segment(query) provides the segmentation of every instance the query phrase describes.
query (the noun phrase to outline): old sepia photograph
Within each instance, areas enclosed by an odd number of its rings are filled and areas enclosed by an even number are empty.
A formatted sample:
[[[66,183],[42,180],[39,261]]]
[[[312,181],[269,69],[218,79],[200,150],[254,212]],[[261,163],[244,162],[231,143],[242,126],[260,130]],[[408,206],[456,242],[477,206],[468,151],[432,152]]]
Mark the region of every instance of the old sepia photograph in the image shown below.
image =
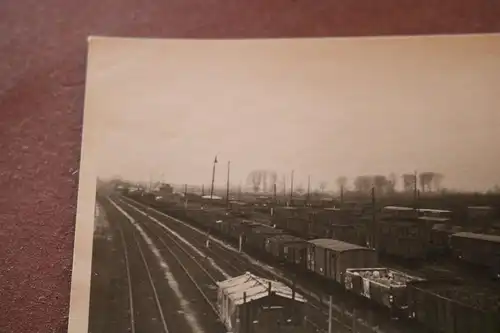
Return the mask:
[[[233,40],[172,40],[104,37],[89,37],[82,147],[69,326],[69,333],[500,333],[500,84],[500,34],[463,35]]]

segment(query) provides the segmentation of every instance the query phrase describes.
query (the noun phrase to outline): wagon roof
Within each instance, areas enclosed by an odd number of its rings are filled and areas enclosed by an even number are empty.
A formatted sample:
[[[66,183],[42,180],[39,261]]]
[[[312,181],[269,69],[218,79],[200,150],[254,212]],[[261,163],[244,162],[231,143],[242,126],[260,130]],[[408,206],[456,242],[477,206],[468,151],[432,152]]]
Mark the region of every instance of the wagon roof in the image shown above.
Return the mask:
[[[340,252],[352,250],[371,250],[366,247],[361,246],[341,241],[333,239],[315,239],[313,240],[309,240],[308,242],[315,245],[316,246],[324,248],[331,249],[335,251]]]
[[[232,200],[229,202],[232,204],[240,205],[245,206],[243,205],[248,205],[248,203],[242,201]]]
[[[272,240],[273,240],[281,242],[290,242],[305,243],[307,242],[303,239],[292,235],[286,234],[280,234],[272,237],[271,236]]]
[[[414,208],[401,206],[386,206],[382,209],[388,210],[392,210],[407,211],[411,211],[415,210]]]
[[[450,210],[436,209],[422,208],[417,210],[420,212],[424,212],[439,213],[451,213],[451,211]]]
[[[489,206],[469,206],[466,208],[470,209],[485,210],[493,210],[493,207]]]
[[[450,221],[450,218],[444,217],[438,217],[422,216],[423,217],[418,217],[418,220],[432,221],[437,222],[443,222]]]
[[[282,233],[283,231],[283,230],[270,227],[266,226],[257,226],[253,228],[252,227],[252,232],[255,233]]]
[[[220,290],[230,298],[231,298],[234,303],[238,305],[243,304],[244,298],[244,293],[246,293],[246,301],[249,302],[269,296],[269,282],[271,285],[271,292],[281,297],[292,299],[292,289],[280,282],[267,279],[254,275],[248,272],[245,273],[245,274],[222,281],[217,283]],[[296,301],[305,303],[306,301],[302,295],[295,293],[295,299]]]
[[[452,235],[452,237],[456,237],[467,238],[482,240],[493,242],[500,243],[500,236],[496,235],[483,234],[479,234],[470,232],[460,232]]]

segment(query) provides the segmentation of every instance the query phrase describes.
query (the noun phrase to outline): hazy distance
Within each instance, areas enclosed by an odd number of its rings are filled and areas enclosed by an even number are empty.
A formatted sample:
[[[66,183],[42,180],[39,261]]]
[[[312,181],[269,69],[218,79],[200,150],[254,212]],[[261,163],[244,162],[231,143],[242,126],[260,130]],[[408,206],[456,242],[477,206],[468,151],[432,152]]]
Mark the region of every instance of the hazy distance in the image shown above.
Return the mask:
[[[347,176],[351,182],[358,175],[370,174],[409,173],[415,171],[434,171],[444,174],[443,186],[452,189],[485,190],[500,182],[500,150],[498,146],[500,127],[500,35],[462,36],[251,41],[176,41],[117,39],[94,39],[91,44],[87,85],[86,111],[97,115],[89,125],[99,135],[97,160],[99,177],[118,176],[135,180],[160,180],[180,184],[210,184],[214,155],[218,156],[216,184],[222,185],[226,182],[227,161],[231,160],[231,179],[233,184],[245,183],[248,174],[255,169],[276,170],[279,182],[294,169],[297,184],[306,184],[309,174],[314,187],[322,180],[334,189],[337,176]]]

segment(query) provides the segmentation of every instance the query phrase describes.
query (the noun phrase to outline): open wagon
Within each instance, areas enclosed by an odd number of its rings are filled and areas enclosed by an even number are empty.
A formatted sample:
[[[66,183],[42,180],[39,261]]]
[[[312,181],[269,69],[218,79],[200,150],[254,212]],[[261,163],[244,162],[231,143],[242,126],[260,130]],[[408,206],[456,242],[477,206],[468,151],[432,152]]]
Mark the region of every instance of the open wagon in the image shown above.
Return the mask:
[[[391,310],[408,316],[407,310],[408,306],[407,299],[407,284],[412,281],[423,281],[424,279],[406,274],[406,273],[388,268],[354,268],[346,270],[345,285],[346,289],[371,300]]]
[[[408,283],[408,311],[413,318],[432,331],[443,333],[500,333],[500,290],[474,284],[465,283],[457,280],[430,280],[428,281],[417,281]]]

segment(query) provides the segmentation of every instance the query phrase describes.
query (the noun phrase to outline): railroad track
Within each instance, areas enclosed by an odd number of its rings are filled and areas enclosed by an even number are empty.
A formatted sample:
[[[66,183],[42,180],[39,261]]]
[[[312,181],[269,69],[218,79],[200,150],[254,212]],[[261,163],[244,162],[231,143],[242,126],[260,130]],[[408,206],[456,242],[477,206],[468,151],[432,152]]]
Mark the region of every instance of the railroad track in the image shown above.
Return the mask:
[[[220,275],[224,279],[240,275],[248,271],[262,277],[276,280],[276,276],[265,270],[257,267],[241,256],[241,253],[236,253],[223,246],[216,241],[212,241],[210,246],[206,248],[206,243],[207,237],[205,233],[195,232],[190,228],[182,230],[178,230],[177,237],[172,234],[173,230],[169,230],[172,226],[167,227],[161,222],[153,216],[146,213],[137,211],[137,207],[122,200],[126,206],[128,204],[131,210],[136,210],[136,213],[143,215],[144,226],[147,223],[152,234],[161,235],[168,238],[168,242],[176,244],[177,248],[184,253],[185,260],[194,261],[199,268],[207,272],[205,274],[211,274],[211,279],[215,285],[216,274],[208,272],[216,261],[220,265],[218,270]],[[307,318],[308,324],[317,332],[326,332],[328,318],[328,314],[323,311],[309,311]],[[190,230],[189,236],[189,241],[196,249],[179,240],[179,233],[185,234],[186,230]],[[335,326],[336,332],[343,332],[341,324],[338,320]],[[313,310],[320,310],[319,306],[312,305]],[[150,222],[144,222],[149,218]],[[201,248],[206,254],[200,251]],[[209,262],[208,258],[213,260]]]
[[[190,242],[195,243],[212,257],[218,259],[218,262],[223,263],[226,270],[238,275],[246,271],[249,271],[263,277],[281,281],[291,286],[291,281],[278,274],[271,269],[260,266],[246,255],[229,248],[219,240],[215,239],[210,236],[212,240],[210,248],[205,248],[205,244],[207,237],[206,231],[200,229],[178,220],[135,201],[125,198],[124,201],[137,209],[142,209],[153,217],[158,223],[165,224],[168,222],[177,221],[181,223],[168,223],[169,228],[176,229],[178,233],[189,234],[189,238]],[[356,322],[356,332],[388,332],[392,333],[405,332],[412,332],[412,330],[405,325],[401,325],[390,320],[379,320],[370,311],[366,306],[359,308],[359,303],[353,302],[348,298],[341,301],[341,306],[335,305],[332,312],[333,326],[334,330],[341,332],[352,332],[353,323]],[[318,332],[322,332],[326,331],[328,319],[328,311],[327,298],[320,296],[325,293],[318,288],[304,288],[297,285],[301,293],[308,299],[308,303],[311,308],[309,312],[309,322]],[[371,318],[366,322],[358,319],[358,316],[364,318]],[[354,311],[356,311],[356,316],[352,316]],[[338,299],[334,299],[335,303],[338,303]],[[345,312],[343,307],[348,308]]]
[[[200,265],[198,270],[192,265],[188,265],[190,256],[185,254],[179,247],[164,239],[163,235],[157,233],[131,212],[124,209],[114,201],[110,201],[112,205],[124,215],[135,228],[128,226],[129,231],[125,233],[126,228],[122,228],[123,242],[128,251],[124,251],[129,268],[132,261],[131,254],[131,243],[135,245],[143,265],[134,265],[134,269],[128,268],[130,297],[130,313],[131,327],[135,328],[129,332],[162,332],[166,333],[181,332],[201,333],[206,332],[225,332],[226,330],[220,321],[216,305],[217,295],[215,285],[216,279]],[[148,280],[153,294],[136,293],[137,285],[145,284]],[[188,285],[176,281],[191,281]],[[153,300],[156,306],[154,312],[151,306]],[[183,273],[174,277],[173,271]],[[175,303],[175,297],[179,300],[180,306]],[[200,294],[206,303],[200,302]],[[144,304],[149,301],[149,308]],[[174,270],[174,265],[180,268]],[[154,313],[160,314],[155,318]],[[168,285],[164,284],[167,279]]]
[[[171,333],[164,316],[162,305],[157,290],[155,282],[152,277],[151,270],[143,250],[144,245],[140,241],[133,230],[128,230],[118,222],[117,227],[122,246],[126,269],[126,276],[128,288],[128,300],[130,328],[131,333],[138,333],[145,330],[167,333]],[[134,262],[134,269],[130,268]]]

